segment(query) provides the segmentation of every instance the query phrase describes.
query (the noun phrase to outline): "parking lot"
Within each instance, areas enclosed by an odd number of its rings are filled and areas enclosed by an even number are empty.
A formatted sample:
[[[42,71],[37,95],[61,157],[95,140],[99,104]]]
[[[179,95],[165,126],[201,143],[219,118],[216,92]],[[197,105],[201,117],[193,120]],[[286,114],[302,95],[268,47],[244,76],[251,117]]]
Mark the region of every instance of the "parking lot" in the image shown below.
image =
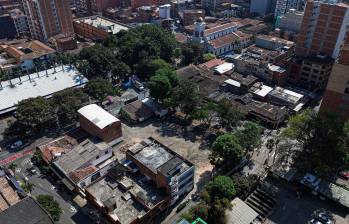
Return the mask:
[[[302,193],[300,198],[298,198],[296,192],[291,188],[289,184],[282,184],[276,181],[271,181],[277,188],[278,190],[275,196],[277,203],[276,209],[267,220],[266,223],[273,224],[299,224],[307,223],[312,219],[312,215],[317,211],[321,209],[325,209],[331,213],[334,219],[336,224],[349,224],[349,210],[332,201],[328,200],[322,200],[317,196],[312,195],[310,192],[306,192]]]

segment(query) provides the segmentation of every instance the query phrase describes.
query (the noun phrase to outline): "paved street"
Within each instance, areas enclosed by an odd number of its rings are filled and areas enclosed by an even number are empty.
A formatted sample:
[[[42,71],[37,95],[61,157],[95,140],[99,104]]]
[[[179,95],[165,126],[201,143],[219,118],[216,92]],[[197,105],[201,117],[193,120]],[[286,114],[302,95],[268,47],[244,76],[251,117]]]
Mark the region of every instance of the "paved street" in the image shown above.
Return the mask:
[[[29,182],[34,184],[34,188],[31,194],[35,197],[41,194],[45,194],[53,196],[60,205],[63,211],[60,219],[58,223],[61,224],[73,224],[77,223],[90,224],[94,223],[91,219],[75,206],[72,200],[72,196],[67,193],[66,189],[57,185],[51,176],[43,176],[39,173],[39,169],[37,167],[33,166],[30,160],[31,155],[27,155],[15,161],[17,165],[15,170],[15,174],[18,180],[26,180]],[[39,174],[31,175],[26,170],[31,167],[35,167]]]

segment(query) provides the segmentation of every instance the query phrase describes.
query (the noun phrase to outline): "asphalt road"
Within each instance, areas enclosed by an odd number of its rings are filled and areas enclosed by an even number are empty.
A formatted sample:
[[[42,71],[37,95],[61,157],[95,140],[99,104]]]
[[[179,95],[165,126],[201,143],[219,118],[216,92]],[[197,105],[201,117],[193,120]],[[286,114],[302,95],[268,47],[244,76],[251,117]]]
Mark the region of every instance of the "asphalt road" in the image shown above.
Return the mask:
[[[72,195],[68,194],[64,188],[57,185],[53,178],[49,176],[41,175],[38,168],[33,165],[30,160],[31,155],[27,155],[15,161],[17,165],[15,170],[15,174],[18,180],[22,181],[26,180],[29,182],[34,184],[34,188],[31,194],[35,197],[41,194],[52,195],[60,205],[63,211],[60,220],[56,223],[63,224],[91,224],[96,223],[87,216],[82,210],[77,208],[74,204],[72,200]],[[26,170],[31,167],[34,167],[39,173],[32,175]]]

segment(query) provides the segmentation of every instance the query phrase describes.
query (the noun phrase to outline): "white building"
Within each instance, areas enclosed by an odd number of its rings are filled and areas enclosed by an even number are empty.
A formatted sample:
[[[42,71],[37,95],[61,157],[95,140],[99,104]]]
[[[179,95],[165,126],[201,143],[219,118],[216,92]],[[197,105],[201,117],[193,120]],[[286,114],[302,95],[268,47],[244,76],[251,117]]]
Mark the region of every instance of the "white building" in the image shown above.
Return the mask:
[[[281,30],[287,31],[295,33],[298,33],[301,27],[302,22],[304,14],[303,12],[297,11],[294,9],[290,9],[287,13],[279,17],[279,21],[277,25]]]
[[[275,17],[282,15],[286,13],[291,9],[295,9],[297,10],[301,9],[301,8],[304,4],[304,0],[278,0],[276,1],[275,14],[274,12]]]
[[[192,38],[193,41],[198,42],[204,45],[205,51],[212,53],[216,55],[221,55],[228,52],[236,50],[240,50],[252,44],[252,35],[246,34],[237,30],[238,26],[235,22],[225,23],[212,28],[206,29],[206,23],[201,18],[194,23],[194,34]]]
[[[0,115],[15,110],[16,106],[19,101],[34,97],[42,96],[47,98],[51,97],[55,93],[61,91],[68,88],[72,88],[82,86],[89,81],[86,78],[78,73],[76,69],[68,66],[64,66],[62,67],[58,67],[54,69],[48,69],[47,72],[43,71],[23,76],[13,79],[1,82],[0,83]]]
[[[162,19],[170,19],[171,15],[171,6],[170,4],[167,4],[159,6],[159,17]]]
[[[71,150],[60,156],[57,160],[53,162],[51,168],[55,174],[59,177],[66,186],[71,190],[76,189],[83,193],[84,188],[88,186],[100,178],[106,175],[111,168],[115,166],[115,158],[113,158],[113,153],[112,149],[109,145],[104,142],[95,142],[89,139],[85,140]]]

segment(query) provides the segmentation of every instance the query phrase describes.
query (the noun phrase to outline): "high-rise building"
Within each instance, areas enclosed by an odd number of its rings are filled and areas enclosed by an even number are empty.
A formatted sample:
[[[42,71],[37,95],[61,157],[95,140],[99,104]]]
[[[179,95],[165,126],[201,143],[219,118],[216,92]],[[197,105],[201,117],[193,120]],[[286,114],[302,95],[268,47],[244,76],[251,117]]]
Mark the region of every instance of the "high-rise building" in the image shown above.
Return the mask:
[[[286,13],[291,9],[299,10],[301,9],[303,5],[305,0],[277,0],[276,2],[275,11],[274,13],[275,17],[278,16],[282,15]]]
[[[334,112],[338,115],[345,120],[349,120],[349,58],[349,30],[346,34],[346,39],[341,48],[337,62],[334,65],[328,82],[323,100],[321,106],[321,112],[329,111]]]
[[[25,12],[27,16],[30,31],[32,38],[37,39],[43,41],[48,41],[49,38],[59,34],[62,34],[66,36],[70,36],[74,34],[72,22],[72,15],[70,7],[70,0],[23,0],[23,4]]]
[[[345,36],[349,22],[349,5],[343,3],[339,3],[335,0],[308,0],[305,10],[300,32],[299,32],[296,49],[296,55],[301,56],[308,56],[322,54],[329,56],[335,59],[338,57],[341,45]]]
[[[275,1],[277,0],[251,0],[250,5],[250,13],[255,13],[261,15],[265,15],[274,12],[275,8]]]

